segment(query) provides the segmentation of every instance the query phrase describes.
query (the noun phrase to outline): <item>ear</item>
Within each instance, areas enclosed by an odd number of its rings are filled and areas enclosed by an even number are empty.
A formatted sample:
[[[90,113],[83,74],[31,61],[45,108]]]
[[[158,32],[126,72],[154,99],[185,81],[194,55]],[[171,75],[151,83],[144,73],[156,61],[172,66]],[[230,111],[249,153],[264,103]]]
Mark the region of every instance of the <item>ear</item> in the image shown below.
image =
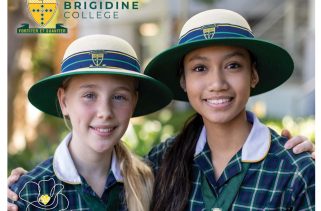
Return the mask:
[[[255,62],[252,66],[251,81],[251,88],[255,88],[259,81],[259,76],[257,70]]]
[[[186,92],[186,83],[185,78],[186,77],[182,76],[180,78],[180,84],[181,88],[185,91],[183,92]]]
[[[64,116],[68,116],[68,112],[66,104],[66,96],[65,89],[61,88],[59,88],[57,92],[57,95],[59,103],[62,113]]]

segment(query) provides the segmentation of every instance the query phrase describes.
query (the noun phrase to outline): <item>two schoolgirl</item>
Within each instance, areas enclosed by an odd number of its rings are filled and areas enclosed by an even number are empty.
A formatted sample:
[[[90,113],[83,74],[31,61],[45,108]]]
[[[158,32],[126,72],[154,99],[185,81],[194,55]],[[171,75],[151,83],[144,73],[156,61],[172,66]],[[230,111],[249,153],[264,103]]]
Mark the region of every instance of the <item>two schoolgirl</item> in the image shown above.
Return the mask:
[[[296,156],[284,148],[286,139],[265,126],[250,112],[244,109],[249,97],[275,88],[289,78],[293,70],[293,62],[289,54],[283,49],[271,43],[254,38],[247,21],[237,13],[225,10],[210,10],[198,14],[187,21],[182,30],[178,45],[162,53],[150,62],[146,69],[146,73],[166,84],[174,94],[174,99],[189,101],[197,113],[185,126],[179,135],[154,148],[147,157],[151,163],[156,176],[154,192],[150,210],[243,210],[314,209],[314,163],[306,152]],[[148,205],[152,180],[145,165],[136,160],[127,159],[123,161],[123,171],[112,170],[123,154],[117,152],[117,144],[127,125],[132,110],[137,116],[157,110],[168,103],[170,95],[162,85],[149,77],[128,71],[137,65],[128,58],[137,57],[118,49],[112,49],[117,55],[108,58],[110,48],[103,56],[108,63],[104,64],[99,53],[100,48],[94,49],[90,48],[68,53],[65,59],[69,60],[62,69],[75,66],[76,72],[82,72],[83,76],[64,77],[52,76],[63,87],[58,89],[58,97],[62,114],[71,121],[73,131],[64,143],[63,151],[70,156],[70,163],[75,162],[72,175],[80,178],[75,185],[81,186],[86,184],[86,188],[76,190],[74,194],[92,209],[95,203],[90,201],[98,201],[106,206],[113,200],[127,202],[119,209],[140,210],[129,203],[128,195],[136,196],[137,192],[146,191],[147,195],[135,198],[133,204],[143,204],[141,210],[149,209]],[[136,193],[128,187],[131,183],[119,185],[122,194],[116,191],[116,196],[123,196],[125,201],[108,192],[108,185],[104,188],[107,194],[87,182],[97,178],[83,177],[88,172],[92,173],[98,169],[100,173],[110,169],[106,184],[110,184],[110,180],[117,184],[133,173],[140,182]],[[40,109],[54,115],[58,114],[40,105],[54,96],[41,100],[31,94],[38,89],[31,88],[29,96],[32,103]],[[48,174],[61,184],[73,186],[73,184],[65,184],[58,175],[53,161],[49,160],[44,164],[53,163],[53,167],[45,170],[41,175]],[[19,180],[14,189],[31,180],[40,180],[33,170]],[[73,133],[80,134],[76,140],[83,140],[83,144],[79,144],[79,153],[73,153]],[[142,81],[149,82],[148,86],[158,87],[158,94],[148,92],[152,88],[142,89]],[[137,167],[135,173],[125,170],[137,161],[144,171]],[[41,82],[38,90],[46,90],[51,81],[46,79]],[[46,198],[39,194],[33,199],[43,206]],[[88,76],[98,63],[99,69],[95,74],[108,74],[103,77],[99,75]],[[77,90],[95,89],[83,95],[77,99]],[[112,156],[110,168],[106,163],[99,162],[99,158],[107,159]],[[100,115],[91,115],[93,106],[101,109]],[[20,193],[17,205],[21,204],[21,195],[29,199],[27,192]],[[106,123],[91,122],[96,118],[105,119]],[[92,56],[83,57],[83,51],[90,51]],[[112,94],[111,90],[121,90],[126,93]],[[91,162],[80,158],[85,154],[89,156]],[[84,67],[76,65],[83,62],[88,70],[80,71]],[[102,94],[100,88],[96,91],[96,86],[103,87],[106,93]],[[117,123],[108,121],[112,117],[117,119]],[[92,197],[87,197],[81,192],[90,193]],[[116,88],[110,87],[104,84],[114,84]],[[116,134],[120,135],[113,139],[108,138]],[[106,104],[99,104],[101,97]],[[113,103],[117,109],[112,113]],[[113,75],[128,75],[120,78]],[[80,101],[84,96],[84,106]],[[98,165],[106,168],[93,168]],[[49,101],[49,106],[55,102]],[[154,95],[157,99],[151,100]]]

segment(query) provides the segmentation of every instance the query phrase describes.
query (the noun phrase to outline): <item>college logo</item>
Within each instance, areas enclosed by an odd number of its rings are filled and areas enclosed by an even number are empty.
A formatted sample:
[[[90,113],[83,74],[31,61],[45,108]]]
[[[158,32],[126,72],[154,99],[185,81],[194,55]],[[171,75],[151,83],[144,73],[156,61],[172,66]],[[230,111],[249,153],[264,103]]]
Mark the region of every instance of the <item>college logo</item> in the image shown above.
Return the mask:
[[[43,1],[35,0],[27,0],[29,12],[30,13],[34,20],[40,27],[44,27],[45,26],[50,22],[53,17],[55,13],[57,8],[57,4],[56,0],[46,0],[45,2],[42,0]]]
[[[213,25],[207,25],[203,26],[203,35],[205,39],[212,39],[214,37],[215,31],[215,27],[217,26]]]
[[[63,27],[62,24],[56,24],[56,28],[47,28],[46,25],[50,23],[53,19],[58,7],[57,1],[55,0],[27,0],[28,10],[29,14],[30,14],[34,21],[40,28],[29,28],[29,24],[27,23],[23,23],[21,27],[17,29],[17,33],[27,34],[42,33],[67,33],[67,28]]]
[[[92,51],[91,53],[92,57],[92,61],[93,63],[96,67],[101,65],[101,64],[104,59],[104,51]]]
[[[27,182],[19,193],[19,198],[27,204],[26,210],[39,210],[37,209],[46,210],[60,210],[58,211],[66,210],[69,206],[69,201],[64,193],[63,195],[64,187],[62,184],[57,184],[53,178],[47,180],[45,179],[38,182],[30,181]]]

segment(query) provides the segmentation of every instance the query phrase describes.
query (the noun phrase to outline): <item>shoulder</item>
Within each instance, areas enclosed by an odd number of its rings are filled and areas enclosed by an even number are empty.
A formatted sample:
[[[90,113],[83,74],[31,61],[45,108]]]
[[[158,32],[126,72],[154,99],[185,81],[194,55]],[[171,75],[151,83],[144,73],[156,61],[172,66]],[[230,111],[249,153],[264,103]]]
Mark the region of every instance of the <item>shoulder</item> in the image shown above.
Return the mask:
[[[158,169],[164,156],[166,151],[172,146],[175,141],[175,138],[177,137],[170,137],[163,142],[157,145],[151,149],[149,153],[145,156],[145,161],[150,164],[154,171]]]
[[[271,130],[271,145],[269,153],[269,157],[273,160],[278,163],[282,162],[283,166],[282,169],[286,172],[291,173],[292,177],[291,185],[293,189],[292,195],[299,195],[306,191],[314,192],[315,184],[315,163],[311,157],[310,153],[304,152],[299,154],[295,154],[290,150],[284,149],[284,145],[287,140],[285,137],[278,135],[275,131]]]
[[[68,206],[69,202],[65,195],[61,194],[65,187],[63,182],[58,179],[54,173],[52,164],[53,158],[49,158],[49,159],[41,163],[28,173],[20,178],[18,182],[14,184],[10,187],[18,196],[18,200],[14,202],[21,210],[51,210],[56,207],[58,203],[63,207],[67,205]],[[47,203],[51,201],[53,203]]]
[[[311,154],[307,152],[305,152],[298,154],[294,154],[292,150],[289,150],[284,147],[285,144],[288,139],[277,134],[274,130],[270,129],[271,133],[271,144],[269,154],[270,155],[278,159],[278,160],[282,160],[288,165],[292,166],[293,169],[294,167],[296,171],[303,171],[307,168],[312,167],[314,168],[314,162],[312,158],[311,159]]]
[[[287,140],[286,138],[278,135],[275,131],[271,130],[271,137],[272,141],[270,150],[272,158],[275,158],[275,162],[281,163],[281,161],[283,165],[282,170],[283,173],[290,173],[292,179],[289,184],[289,187],[291,191],[291,198],[293,207],[299,210],[304,209],[310,210],[314,209],[315,199],[315,163],[312,159],[310,153],[304,152],[299,154],[295,154],[290,150],[285,149],[284,145]]]
[[[53,158],[51,156],[50,158],[46,160],[39,164],[29,172],[26,174],[20,177],[18,181],[9,187],[9,188],[18,194],[22,192],[24,188],[25,189],[29,187],[26,187],[30,184],[34,184],[39,182],[43,180],[49,179],[54,177],[54,175],[55,175],[53,170],[52,163]]]

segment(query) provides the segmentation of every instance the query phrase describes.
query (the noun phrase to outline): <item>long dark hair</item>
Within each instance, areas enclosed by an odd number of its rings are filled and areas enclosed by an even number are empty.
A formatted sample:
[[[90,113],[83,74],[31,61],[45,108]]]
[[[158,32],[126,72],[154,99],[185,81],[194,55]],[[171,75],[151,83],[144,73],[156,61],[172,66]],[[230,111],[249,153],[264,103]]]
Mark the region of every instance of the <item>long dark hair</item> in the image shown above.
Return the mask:
[[[186,122],[182,131],[175,139],[176,139],[172,146],[167,151],[165,154],[159,170],[156,175],[155,181],[154,192],[152,199],[151,206],[151,211],[182,211],[186,209],[189,195],[192,184],[192,164],[194,156],[197,140],[201,130],[203,123],[202,117],[196,113]]]

